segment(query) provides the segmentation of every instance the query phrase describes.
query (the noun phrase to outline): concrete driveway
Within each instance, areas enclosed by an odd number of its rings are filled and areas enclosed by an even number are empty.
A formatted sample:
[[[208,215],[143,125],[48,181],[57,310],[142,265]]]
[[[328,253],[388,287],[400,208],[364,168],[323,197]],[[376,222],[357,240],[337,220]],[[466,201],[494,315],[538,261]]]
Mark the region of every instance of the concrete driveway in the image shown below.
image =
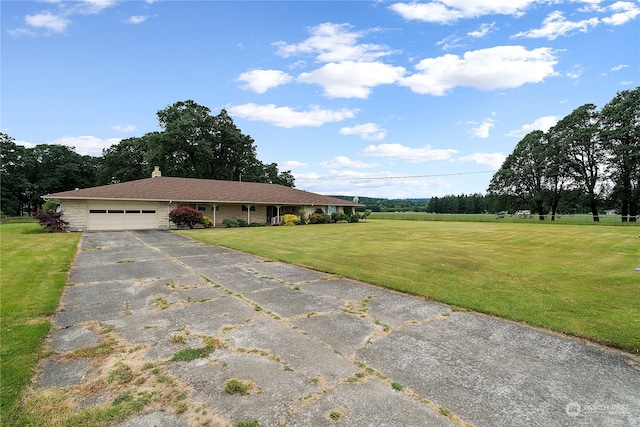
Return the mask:
[[[631,356],[524,326],[468,312],[454,312],[445,305],[219,247],[205,245],[169,232],[85,232],[65,290],[47,345],[56,352],[41,362],[35,380],[35,388],[64,387],[73,398],[75,410],[109,403],[124,396],[149,396],[144,411],[120,426],[158,426],[235,425],[241,421],[258,420],[260,426],[565,426],[640,426],[640,364]],[[229,379],[236,379],[247,389],[235,394],[225,390]],[[201,357],[188,357],[199,349]]]

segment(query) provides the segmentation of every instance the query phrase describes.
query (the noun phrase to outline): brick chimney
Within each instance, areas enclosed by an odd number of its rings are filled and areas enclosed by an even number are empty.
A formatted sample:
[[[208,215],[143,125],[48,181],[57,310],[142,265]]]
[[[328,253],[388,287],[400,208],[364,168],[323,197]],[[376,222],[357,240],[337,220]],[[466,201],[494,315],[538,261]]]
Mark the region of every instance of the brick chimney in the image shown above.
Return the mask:
[[[154,169],[154,171],[152,173],[152,178],[157,177],[161,177],[161,172],[159,166],[155,166]]]

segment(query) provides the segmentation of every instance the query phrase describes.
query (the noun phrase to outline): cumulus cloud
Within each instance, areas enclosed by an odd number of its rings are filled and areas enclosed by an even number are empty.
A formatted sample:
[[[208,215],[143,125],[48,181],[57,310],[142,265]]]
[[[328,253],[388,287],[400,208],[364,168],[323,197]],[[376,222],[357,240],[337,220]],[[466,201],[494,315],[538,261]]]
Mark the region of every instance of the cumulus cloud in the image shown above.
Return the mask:
[[[565,19],[564,14],[560,11],[554,11],[547,16],[543,21],[541,28],[518,33],[512,36],[514,38],[524,37],[531,38],[545,38],[549,40],[553,40],[560,36],[572,35],[576,32],[587,32],[590,28],[598,25],[599,21],[597,17],[595,17],[579,21],[569,21]]]
[[[388,7],[407,20],[413,20],[444,24],[449,24],[461,19],[475,18],[486,15],[497,14],[519,16],[523,15],[527,8],[538,0],[484,0],[480,1],[458,0],[437,0],[421,3],[416,2],[406,3],[395,3]]]
[[[336,156],[335,158],[329,161],[321,162],[319,166],[326,168],[333,168],[331,169],[340,168],[369,168],[379,166],[375,163],[366,163],[359,160],[352,160],[345,156]]]
[[[494,127],[494,119],[487,119],[477,127],[470,130],[469,132],[472,137],[477,138],[488,138],[490,129]]]
[[[477,30],[467,33],[468,36],[475,38],[480,38],[484,37],[491,32],[495,30],[495,22],[490,23],[492,24],[483,23]]]
[[[544,116],[537,119],[532,123],[523,125],[521,129],[513,130],[506,134],[506,136],[517,137],[524,137],[529,133],[536,130],[541,130],[546,132],[558,122],[559,118],[556,116]]]
[[[449,149],[432,149],[428,144],[423,147],[417,148],[413,148],[394,143],[396,144],[389,144],[371,145],[365,148],[364,153],[365,155],[402,160],[413,163],[418,163],[433,160],[449,160],[453,154],[457,153],[457,150]]]
[[[127,23],[134,24],[140,24],[147,20],[150,17],[143,15],[135,15],[137,16],[132,16],[128,18],[125,22]]]
[[[101,13],[104,10],[116,4],[118,0],[81,0],[83,1],[63,2],[52,1],[48,2],[58,4],[55,13],[50,10],[31,15],[26,15],[24,19],[26,27],[13,29],[9,29],[8,33],[13,36],[25,35],[29,35],[33,36],[38,35],[38,30],[44,30],[45,34],[59,33],[63,33],[72,22],[69,18],[74,15],[89,15]]]
[[[71,9],[72,13],[89,14],[97,14],[110,7],[115,5],[117,2],[117,0],[84,0],[82,1],[74,2],[74,3]]]
[[[294,160],[290,160],[282,163],[280,163],[281,168],[286,169],[298,169],[305,168],[309,165],[306,163]]]
[[[383,84],[390,84],[399,80],[406,73],[404,68],[378,62],[360,62],[347,61],[338,63],[329,63],[319,69],[306,73],[301,73],[296,80],[302,83],[314,83],[324,88],[323,95],[333,98],[359,98],[366,99],[371,92],[371,88]]]
[[[129,133],[134,131],[136,130],[136,126],[128,124],[124,125],[116,125],[109,127],[112,131]]]
[[[297,111],[289,107],[278,107],[274,104],[259,105],[251,103],[231,107],[227,109],[231,115],[241,117],[248,120],[265,122],[276,126],[285,128],[304,127],[317,127],[330,122],[337,122],[354,117],[358,110],[345,108],[338,110],[331,110],[325,109],[315,106],[310,107],[308,111]]]
[[[76,137],[64,137],[56,139],[52,141],[45,142],[45,144],[50,144],[63,145],[71,147],[75,147],[75,151],[79,154],[84,155],[98,156],[102,154],[102,150],[111,146],[117,144],[121,141],[121,138],[113,138],[103,139],[93,136],[78,136]]]
[[[614,12],[611,16],[602,18],[602,22],[606,24],[615,26],[622,25],[634,19],[640,15],[640,7],[635,3],[624,1],[618,1],[609,6],[608,9],[609,11]]]
[[[449,90],[457,86],[467,86],[485,90],[489,90],[501,88],[514,88],[529,83],[537,83],[542,81],[547,77],[556,75],[553,66],[558,62],[551,48],[540,48],[529,50],[522,46],[499,46],[491,48],[467,52],[461,57],[450,53],[440,57],[423,59],[415,66],[417,73],[400,80],[399,84],[408,87],[414,92],[439,96],[446,94]]]
[[[352,26],[348,24],[337,24],[328,22],[309,29],[310,37],[298,44],[291,44],[281,41],[273,44],[278,47],[277,54],[284,57],[305,54],[316,55],[316,60],[320,62],[363,61],[374,61],[379,58],[394,53],[386,45],[357,43],[368,32],[361,32],[351,31]]]
[[[460,157],[458,160],[464,162],[475,162],[476,164],[490,167],[492,170],[496,170],[500,168],[506,158],[506,155],[502,153],[475,153],[470,155]]]
[[[373,123],[367,123],[363,124],[350,127],[344,127],[339,130],[339,133],[343,135],[357,135],[361,138],[365,140],[380,140],[386,138],[386,129],[379,128],[377,124]]]
[[[71,21],[61,16],[52,14],[52,13],[48,11],[33,15],[27,15],[25,18],[25,23],[29,26],[39,29],[43,29],[53,33],[60,33],[64,32]]]
[[[241,86],[244,89],[252,91],[261,94],[272,88],[288,83],[294,78],[283,71],[275,70],[268,70],[256,69],[240,74],[236,80],[240,82],[245,82],[245,84]]]

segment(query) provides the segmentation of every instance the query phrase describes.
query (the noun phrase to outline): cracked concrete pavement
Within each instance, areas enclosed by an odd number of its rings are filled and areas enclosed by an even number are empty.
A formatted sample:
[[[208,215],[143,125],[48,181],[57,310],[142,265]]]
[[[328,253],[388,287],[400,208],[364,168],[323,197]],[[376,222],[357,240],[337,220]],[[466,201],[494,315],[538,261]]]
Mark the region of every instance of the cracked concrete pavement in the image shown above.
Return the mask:
[[[167,231],[85,232],[47,342],[52,354],[41,361],[33,384],[36,390],[61,387],[76,395],[75,409],[111,404],[127,387],[153,392],[162,382],[164,397],[119,426],[158,426],[235,425],[241,421],[258,420],[260,426],[556,426],[640,426],[640,364],[633,356],[514,323],[468,312],[454,312],[446,305],[220,247],[206,245]],[[248,387],[246,394],[232,394],[224,390],[227,382],[236,377]],[[82,349],[94,349],[106,343],[118,350],[104,356],[83,356]],[[130,366],[132,382],[111,383],[118,366]],[[183,361],[177,355],[205,347],[209,349],[203,356]]]

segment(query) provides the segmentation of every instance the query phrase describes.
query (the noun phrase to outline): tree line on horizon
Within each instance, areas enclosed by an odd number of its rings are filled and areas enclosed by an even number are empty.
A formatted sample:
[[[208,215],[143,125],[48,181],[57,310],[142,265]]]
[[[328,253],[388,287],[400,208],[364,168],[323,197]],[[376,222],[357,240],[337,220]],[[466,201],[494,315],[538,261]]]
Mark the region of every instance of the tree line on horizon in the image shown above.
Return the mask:
[[[157,112],[157,116],[161,130],[147,133],[140,137],[127,138],[103,150],[101,156],[80,155],[71,147],[53,144],[40,144],[30,148],[15,143],[15,139],[5,133],[0,133],[0,212],[5,215],[18,216],[34,211],[43,204],[42,195],[57,192],[149,178],[155,166],[159,166],[163,175],[170,176],[280,184],[291,187],[295,186],[295,180],[290,171],[279,171],[277,163],[264,164],[257,157],[255,141],[239,129],[224,108],[218,115],[212,116],[209,108],[188,100],[175,103]]]

